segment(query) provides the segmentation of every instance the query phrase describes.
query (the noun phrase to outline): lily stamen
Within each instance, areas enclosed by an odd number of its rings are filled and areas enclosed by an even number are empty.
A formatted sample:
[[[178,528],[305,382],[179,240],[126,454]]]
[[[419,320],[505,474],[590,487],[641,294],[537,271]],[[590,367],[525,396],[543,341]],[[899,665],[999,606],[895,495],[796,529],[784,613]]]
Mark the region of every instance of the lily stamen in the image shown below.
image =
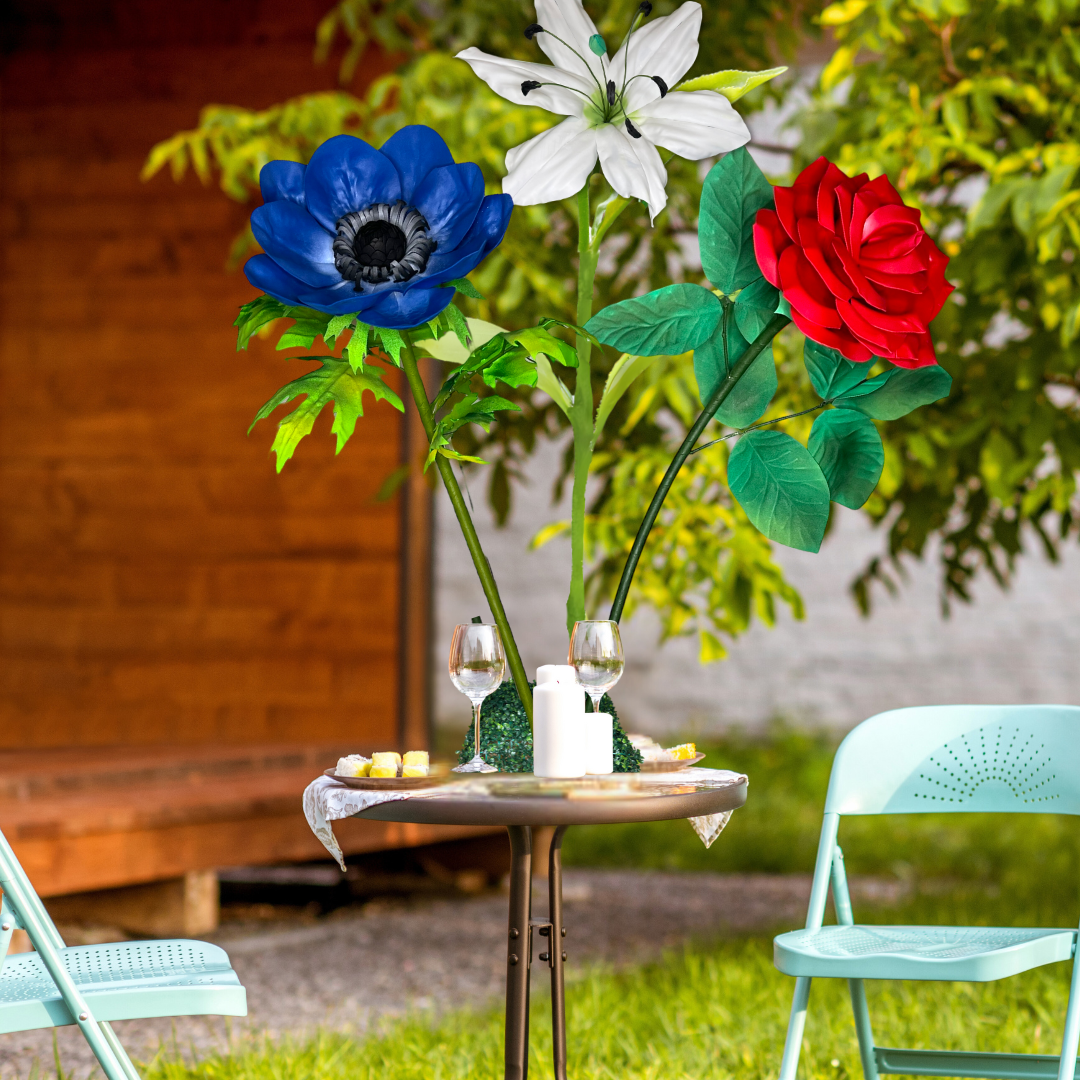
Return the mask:
[[[584,56],[575,49],[561,37],[539,26],[537,33],[546,33],[562,44],[579,58],[585,66],[593,80],[603,95],[604,87],[597,78],[595,73]]]
[[[522,95],[526,96],[533,90],[546,86],[553,86],[577,93],[589,101],[589,96],[578,88],[555,82],[542,82],[531,80],[522,81],[521,88]]]

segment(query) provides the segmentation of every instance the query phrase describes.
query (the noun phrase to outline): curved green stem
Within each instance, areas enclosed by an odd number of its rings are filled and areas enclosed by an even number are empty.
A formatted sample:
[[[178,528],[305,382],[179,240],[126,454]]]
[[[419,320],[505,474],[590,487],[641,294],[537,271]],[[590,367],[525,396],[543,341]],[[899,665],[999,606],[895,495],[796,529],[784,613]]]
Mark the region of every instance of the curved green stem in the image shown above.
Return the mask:
[[[725,378],[719,384],[688,433],[665,473],[640,525],[622,573],[609,616],[611,620],[618,622],[621,618],[634,574],[652,528],[669,491],[682,466],[693,450],[696,442],[718,409],[753,362],[772,340],[791,320],[785,315],[776,314],[735,363]]]
[[[594,446],[594,413],[591,377],[591,344],[588,339],[578,336],[577,341],[578,364],[573,403],[569,411],[574,443],[573,484],[571,507],[571,582],[566,606],[568,635],[572,630],[574,623],[585,618],[584,585],[584,565],[586,490]],[[578,326],[584,326],[592,314],[594,282],[598,258],[598,243],[591,242],[589,189],[587,183],[578,195],[579,262],[576,319]]]
[[[499,593],[495,579],[449,461],[445,456],[437,455],[436,466],[449,496],[495,622],[499,629],[510,672],[530,723],[532,719],[532,692]],[[403,332],[404,346],[402,359],[405,375],[429,442],[434,434],[435,419],[418,366],[416,357],[409,335]]]

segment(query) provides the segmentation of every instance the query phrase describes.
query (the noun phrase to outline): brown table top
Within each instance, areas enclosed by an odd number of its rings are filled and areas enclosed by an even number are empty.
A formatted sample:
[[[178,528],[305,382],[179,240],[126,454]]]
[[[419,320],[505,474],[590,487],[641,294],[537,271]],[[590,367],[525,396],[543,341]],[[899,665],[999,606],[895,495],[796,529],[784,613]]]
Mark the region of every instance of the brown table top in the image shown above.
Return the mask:
[[[571,825],[623,823],[676,819],[717,814],[742,807],[746,802],[747,780],[739,777],[725,782],[693,776],[693,770],[686,770],[686,780],[659,782],[648,774],[617,774],[611,778],[586,778],[579,780],[546,780],[526,775],[485,780],[486,792],[453,791],[454,784],[417,797],[375,805],[355,815],[364,818],[422,824],[490,825]]]

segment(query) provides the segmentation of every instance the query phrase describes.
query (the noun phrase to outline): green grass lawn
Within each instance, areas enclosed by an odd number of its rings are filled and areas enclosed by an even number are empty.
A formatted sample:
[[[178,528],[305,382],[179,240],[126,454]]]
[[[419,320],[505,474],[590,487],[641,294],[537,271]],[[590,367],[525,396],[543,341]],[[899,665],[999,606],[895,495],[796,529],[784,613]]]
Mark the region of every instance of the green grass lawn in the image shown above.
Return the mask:
[[[569,1075],[575,1080],[773,1078],[778,1071],[793,982],[774,970],[767,938],[704,943],[650,965],[617,972],[593,969],[568,984]],[[1075,926],[1080,912],[1080,821],[1043,815],[924,815],[897,819],[851,818],[842,823],[841,836],[849,872],[899,876],[913,885],[902,911],[864,911],[867,921]],[[567,865],[777,873],[811,872],[833,748],[828,738],[779,729],[765,742],[736,737],[708,747],[706,764],[742,770],[751,777],[749,800],[708,852],[685,822],[571,829],[564,846]],[[378,1034],[360,1040],[328,1035],[302,1044],[283,1042],[238,1047],[233,1055],[208,1057],[194,1066],[161,1058],[150,1067],[147,1080],[469,1080],[502,1076],[502,1012],[493,1010],[400,1019],[386,1023]],[[877,983],[867,987],[878,1045],[1057,1054],[1068,990],[1068,965],[1060,964],[996,984]],[[820,980],[814,984],[800,1080],[841,1080],[862,1076],[844,983]],[[531,1076],[549,1077],[550,1020],[547,1000],[540,999],[533,1011]]]

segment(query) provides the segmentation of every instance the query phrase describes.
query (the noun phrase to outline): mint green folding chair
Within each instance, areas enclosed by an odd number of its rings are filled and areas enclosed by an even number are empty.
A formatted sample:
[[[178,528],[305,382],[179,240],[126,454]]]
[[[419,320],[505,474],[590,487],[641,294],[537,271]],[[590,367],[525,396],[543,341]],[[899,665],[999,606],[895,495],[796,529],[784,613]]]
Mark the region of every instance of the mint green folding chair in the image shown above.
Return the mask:
[[[875,1080],[880,1074],[1000,1078],[1004,1080],[1073,1080],[1076,1070],[1080,1023],[1080,964],[1074,962],[1061,1056],[890,1048],[875,1046],[863,980],[880,979],[981,982],[995,980],[1075,957],[1078,929],[855,925],[842,855],[836,839],[841,815],[971,812],[1049,813],[1080,814],[1080,708],[1059,706],[945,706],[901,709],[877,715],[852,730],[839,747],[832,768],[805,929],[774,938],[774,964],[782,972],[797,978],[779,1080],[795,1080],[813,977],[847,978],[865,1078]],[[822,926],[830,884],[839,925]]]
[[[0,832],[0,886],[4,892],[0,904],[0,1033],[78,1024],[109,1080],[140,1080],[139,1075],[108,1021],[184,1015],[247,1015],[246,993],[222,948],[204,942],[188,940],[136,941],[67,948],[4,836]],[[37,952],[6,956],[14,929],[25,929]]]

